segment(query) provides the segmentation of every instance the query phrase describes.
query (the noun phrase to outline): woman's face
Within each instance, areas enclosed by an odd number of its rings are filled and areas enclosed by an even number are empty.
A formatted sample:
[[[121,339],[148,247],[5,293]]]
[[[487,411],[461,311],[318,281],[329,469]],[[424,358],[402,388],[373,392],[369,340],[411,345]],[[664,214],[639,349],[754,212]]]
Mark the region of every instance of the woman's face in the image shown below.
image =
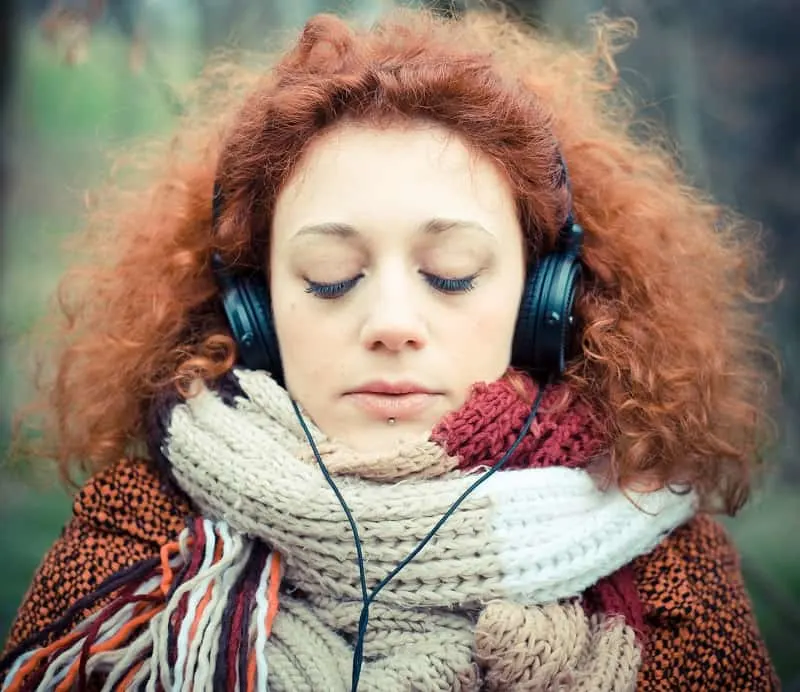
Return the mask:
[[[349,124],[337,127],[310,146],[296,172],[279,195],[273,219],[269,271],[274,317],[288,390],[325,434],[361,451],[381,451],[426,433],[447,413],[463,405],[474,382],[498,380],[508,366],[524,275],[523,237],[509,183],[488,158],[469,150],[463,141],[439,126],[418,123],[381,129]]]

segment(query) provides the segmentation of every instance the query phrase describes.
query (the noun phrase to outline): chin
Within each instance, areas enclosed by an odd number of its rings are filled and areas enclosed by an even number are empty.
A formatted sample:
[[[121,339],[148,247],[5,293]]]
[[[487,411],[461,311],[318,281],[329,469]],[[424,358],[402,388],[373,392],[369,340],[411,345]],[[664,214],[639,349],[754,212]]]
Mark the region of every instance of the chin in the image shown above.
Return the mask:
[[[360,431],[338,437],[344,444],[356,452],[371,454],[378,454],[393,451],[405,443],[428,440],[433,426],[428,426],[418,423],[404,423],[399,422],[392,427],[387,423],[364,426]]]

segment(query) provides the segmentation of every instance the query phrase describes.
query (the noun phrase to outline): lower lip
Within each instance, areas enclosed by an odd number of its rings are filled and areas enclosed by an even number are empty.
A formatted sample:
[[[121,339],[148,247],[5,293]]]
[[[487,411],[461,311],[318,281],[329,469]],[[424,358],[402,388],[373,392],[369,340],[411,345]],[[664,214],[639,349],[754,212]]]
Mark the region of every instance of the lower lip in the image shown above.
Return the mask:
[[[422,413],[433,404],[439,395],[427,393],[412,393],[396,395],[373,393],[358,392],[346,395],[356,406],[371,416],[380,419],[394,418],[399,420],[407,418],[413,418]]]

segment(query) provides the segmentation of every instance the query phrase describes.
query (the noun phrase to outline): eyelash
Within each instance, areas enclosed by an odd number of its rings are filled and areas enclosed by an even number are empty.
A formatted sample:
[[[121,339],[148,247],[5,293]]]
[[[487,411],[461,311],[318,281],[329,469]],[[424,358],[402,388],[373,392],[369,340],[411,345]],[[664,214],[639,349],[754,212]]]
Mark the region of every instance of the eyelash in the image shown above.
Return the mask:
[[[475,286],[476,274],[460,278],[445,278],[424,272],[420,272],[426,280],[435,290],[443,293],[450,294],[465,293],[471,291]]]
[[[324,283],[316,282],[306,279],[307,286],[305,291],[319,298],[329,300],[341,297],[353,288],[364,275],[360,274],[352,278],[332,283]],[[454,294],[470,292],[475,286],[476,273],[468,277],[456,278],[446,278],[423,272],[419,272],[433,289],[445,294]]]
[[[346,293],[355,286],[358,281],[364,276],[360,274],[352,278],[332,283],[322,283],[316,282],[306,279],[307,287],[306,292],[314,295],[319,298],[328,300],[338,298]]]

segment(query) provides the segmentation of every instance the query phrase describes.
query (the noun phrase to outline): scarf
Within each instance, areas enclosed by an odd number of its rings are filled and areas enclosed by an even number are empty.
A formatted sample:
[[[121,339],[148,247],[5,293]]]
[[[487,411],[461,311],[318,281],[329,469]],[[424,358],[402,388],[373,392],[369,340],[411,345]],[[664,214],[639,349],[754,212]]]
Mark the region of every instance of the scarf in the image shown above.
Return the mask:
[[[288,394],[263,372],[235,370],[236,392],[232,397],[199,385],[195,396],[172,407],[161,448],[173,478],[199,511],[176,541],[162,547],[161,554],[110,578],[98,591],[112,600],[51,644],[18,656],[1,689],[73,689],[99,674],[104,689],[237,690],[351,690],[353,651],[362,624],[362,602],[413,550],[448,509],[513,443],[530,409],[506,381],[477,386],[466,406],[442,420],[429,438],[408,442],[385,454],[356,454],[309,424],[311,434],[358,527],[366,583],[359,579],[358,554],[347,517],[316,463]],[[384,585],[370,605],[359,684],[360,690],[546,690],[632,690],[641,658],[641,623],[627,563],[648,552],[694,513],[694,496],[664,490],[645,494],[600,488],[584,467],[604,447],[589,410],[576,404],[556,415],[546,413],[564,394],[557,386],[543,396],[542,413],[504,468],[473,490],[420,553]]]

